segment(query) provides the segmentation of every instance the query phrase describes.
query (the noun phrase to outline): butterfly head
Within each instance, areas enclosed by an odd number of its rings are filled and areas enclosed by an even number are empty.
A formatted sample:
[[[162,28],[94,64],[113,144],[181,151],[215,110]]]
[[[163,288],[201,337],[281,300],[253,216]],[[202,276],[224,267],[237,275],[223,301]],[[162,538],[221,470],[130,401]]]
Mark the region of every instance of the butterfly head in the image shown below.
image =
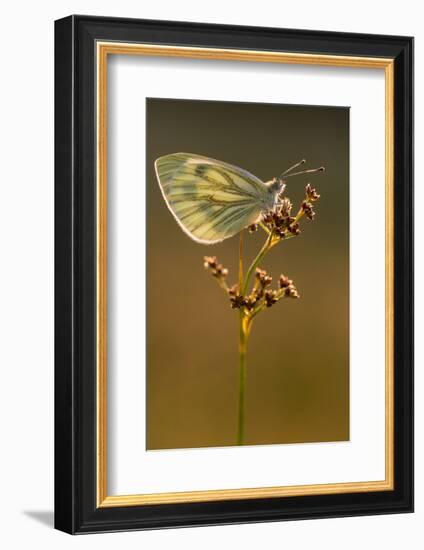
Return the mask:
[[[269,182],[267,184],[270,191],[273,195],[279,195],[284,193],[286,187],[286,183],[284,179],[282,178],[274,178]]]

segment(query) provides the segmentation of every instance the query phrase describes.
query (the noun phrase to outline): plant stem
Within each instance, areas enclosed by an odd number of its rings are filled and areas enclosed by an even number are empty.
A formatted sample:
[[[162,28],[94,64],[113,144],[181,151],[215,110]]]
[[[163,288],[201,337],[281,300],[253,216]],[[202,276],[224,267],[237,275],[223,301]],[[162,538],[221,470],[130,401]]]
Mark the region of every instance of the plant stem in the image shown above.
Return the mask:
[[[246,316],[243,310],[241,308],[239,315],[239,392],[238,415],[237,445],[244,445],[245,431],[245,399],[247,372],[246,358],[247,348]],[[238,281],[239,291],[241,294],[244,284],[243,251],[243,232],[240,233],[239,248],[239,279]]]
[[[239,287],[239,292],[242,292],[244,272],[243,265],[243,232],[244,231],[240,232],[239,247],[239,279],[238,283]]]
[[[263,246],[250,266],[247,272],[242,291],[243,296],[247,293],[251,277],[254,271],[263,257],[273,245],[272,243],[273,239],[273,235],[274,234],[270,233],[265,242]]]
[[[245,440],[245,397],[246,391],[247,369],[246,355],[247,353],[247,343],[250,330],[250,321],[243,311],[240,311],[239,344],[239,395],[238,418],[238,426],[237,445],[243,445]]]
[[[239,387],[238,410],[238,420],[237,445],[244,445],[245,441],[245,401],[247,374],[247,363],[246,359],[247,351],[247,343],[253,319],[257,313],[263,309],[264,306],[250,314],[241,309],[239,316]],[[243,256],[243,233],[240,234],[239,249],[239,279],[238,283],[239,291],[245,297],[248,291],[251,277],[259,263],[265,255],[278,241],[274,236],[273,232],[267,230],[268,236],[263,246],[249,267],[244,279]]]

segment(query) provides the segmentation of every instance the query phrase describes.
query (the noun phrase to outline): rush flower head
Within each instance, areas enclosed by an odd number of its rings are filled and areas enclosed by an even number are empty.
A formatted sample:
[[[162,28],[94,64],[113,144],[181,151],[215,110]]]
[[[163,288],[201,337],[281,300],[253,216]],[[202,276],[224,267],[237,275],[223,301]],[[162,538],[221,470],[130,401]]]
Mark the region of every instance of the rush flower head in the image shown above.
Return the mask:
[[[312,203],[308,202],[306,200],[302,202],[302,208],[305,215],[309,220],[313,221],[315,214]]]
[[[266,307],[270,307],[277,302],[279,298],[278,297],[277,292],[274,290],[266,290],[265,295],[265,301]]]
[[[236,294],[230,295],[230,299],[231,307],[234,309],[241,309],[244,305],[245,301],[244,297],[237,292]]]
[[[299,294],[296,288],[293,283],[293,281],[283,274],[281,274],[279,280],[279,286],[282,291],[284,296],[294,298],[299,298]]]
[[[313,202],[317,201],[320,197],[315,188],[312,188],[311,184],[309,183],[308,183],[305,189],[306,199]]]
[[[301,210],[308,219],[312,221],[315,217],[315,213],[313,203],[317,201],[320,197],[315,188],[312,188],[311,183],[307,183],[305,190],[305,198],[301,204]]]
[[[219,279],[225,279],[225,278],[228,274],[228,269],[224,268],[223,265],[218,263],[216,257],[205,256],[204,259],[204,266],[205,268],[210,270],[213,276]]]
[[[268,275],[266,271],[261,269],[257,268],[255,274],[255,276],[261,287],[264,288],[268,286],[272,283],[272,277]]]
[[[280,213],[283,218],[287,218],[290,217],[291,213],[292,207],[293,206],[289,198],[286,197],[281,200],[281,203],[279,207]]]
[[[281,274],[279,280],[279,287],[282,288],[286,288],[293,284],[293,281],[283,274]]]
[[[297,287],[291,286],[285,290],[285,294],[287,297],[294,298],[299,298],[300,296],[296,288]]]
[[[214,256],[204,256],[204,265],[205,269],[212,268],[210,269],[215,269],[215,268],[217,264],[217,258]]]

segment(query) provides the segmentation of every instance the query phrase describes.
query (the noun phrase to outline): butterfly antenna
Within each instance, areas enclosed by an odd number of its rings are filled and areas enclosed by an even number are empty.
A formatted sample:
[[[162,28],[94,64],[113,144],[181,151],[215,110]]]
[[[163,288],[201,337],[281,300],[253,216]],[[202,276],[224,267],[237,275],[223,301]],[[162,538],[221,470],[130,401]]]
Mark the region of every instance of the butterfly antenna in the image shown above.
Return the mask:
[[[286,178],[303,174],[310,173],[321,172],[325,171],[325,168],[323,167],[319,167],[319,168],[303,170],[303,171],[292,173],[285,176]]]
[[[279,177],[280,178],[281,178],[287,174],[291,171],[300,166],[304,164],[306,161],[307,160],[303,159],[302,160],[298,162],[283,172]]]

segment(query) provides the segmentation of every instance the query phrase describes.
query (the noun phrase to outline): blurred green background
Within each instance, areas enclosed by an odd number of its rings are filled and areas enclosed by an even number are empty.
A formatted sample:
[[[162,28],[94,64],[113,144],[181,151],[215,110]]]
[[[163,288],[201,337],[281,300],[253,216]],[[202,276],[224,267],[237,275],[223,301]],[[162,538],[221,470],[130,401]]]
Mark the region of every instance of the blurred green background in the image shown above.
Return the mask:
[[[231,310],[227,296],[203,266],[203,255],[214,255],[230,270],[229,283],[237,282],[238,236],[212,246],[195,243],[177,226],[161,195],[154,171],[156,157],[175,152],[192,152],[238,165],[267,181],[301,159],[306,157],[308,168],[325,165],[326,173],[289,178],[286,194],[293,201],[295,212],[303,197],[305,184],[311,182],[321,195],[315,221],[302,220],[301,235],[275,247],[261,264],[276,280],[281,272],[293,279],[302,297],[298,300],[283,300],[257,317],[249,339],[246,405],[246,445],[349,440],[349,108],[161,99],[148,98],[147,103],[147,421],[147,449],[162,449],[235,445],[237,428],[238,382],[238,311]],[[261,231],[252,235],[246,234],[246,255],[250,260],[262,245],[265,234]]]

